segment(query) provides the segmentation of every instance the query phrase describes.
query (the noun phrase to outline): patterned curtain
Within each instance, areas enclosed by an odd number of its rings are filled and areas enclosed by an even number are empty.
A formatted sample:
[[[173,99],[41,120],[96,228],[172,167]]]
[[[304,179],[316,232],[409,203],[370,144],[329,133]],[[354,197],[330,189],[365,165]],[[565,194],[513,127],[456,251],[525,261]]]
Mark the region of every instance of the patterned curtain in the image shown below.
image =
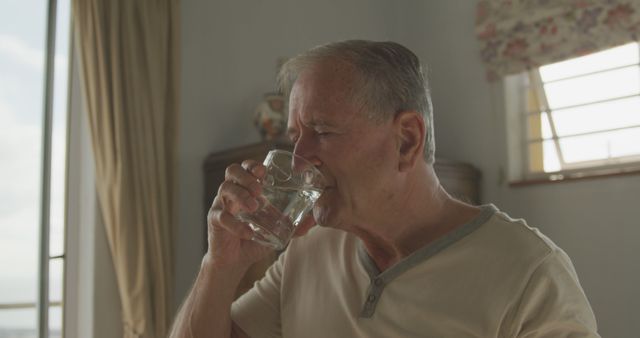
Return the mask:
[[[640,36],[640,0],[482,0],[477,4],[476,35],[481,44],[481,57],[487,68],[487,76],[490,81],[496,80],[505,75],[524,71],[531,68],[580,56],[634,41]]]

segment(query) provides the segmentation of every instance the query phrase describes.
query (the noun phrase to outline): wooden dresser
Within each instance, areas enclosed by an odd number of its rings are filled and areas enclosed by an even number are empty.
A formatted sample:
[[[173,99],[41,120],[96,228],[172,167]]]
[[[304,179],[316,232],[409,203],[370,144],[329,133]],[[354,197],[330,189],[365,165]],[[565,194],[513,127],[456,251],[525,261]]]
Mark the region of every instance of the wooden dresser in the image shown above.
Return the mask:
[[[292,146],[288,143],[270,142],[264,142],[227,150],[210,154],[205,160],[203,165],[205,182],[204,196],[205,216],[217,192],[219,186],[223,181],[226,168],[233,163],[240,163],[247,159],[262,161],[269,150],[277,148],[291,150]],[[442,185],[452,196],[471,204],[480,204],[480,171],[468,164],[442,159],[436,159],[434,167]],[[275,253],[250,268],[238,289],[237,296],[241,295],[252,286],[254,281],[262,276],[264,272],[276,258],[276,253]],[[207,234],[205,225],[203,236],[206,248]]]

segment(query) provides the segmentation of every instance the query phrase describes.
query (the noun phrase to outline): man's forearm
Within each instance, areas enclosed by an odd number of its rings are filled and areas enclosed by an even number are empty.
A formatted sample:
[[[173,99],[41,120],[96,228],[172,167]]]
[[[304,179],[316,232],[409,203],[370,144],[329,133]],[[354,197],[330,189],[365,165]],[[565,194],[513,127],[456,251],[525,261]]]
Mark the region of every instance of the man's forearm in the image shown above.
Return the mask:
[[[193,287],[175,319],[170,338],[202,338],[207,337],[224,338],[231,337],[232,322],[230,316],[230,310],[234,297],[236,289],[246,269],[218,269],[208,256],[204,257],[198,276]]]

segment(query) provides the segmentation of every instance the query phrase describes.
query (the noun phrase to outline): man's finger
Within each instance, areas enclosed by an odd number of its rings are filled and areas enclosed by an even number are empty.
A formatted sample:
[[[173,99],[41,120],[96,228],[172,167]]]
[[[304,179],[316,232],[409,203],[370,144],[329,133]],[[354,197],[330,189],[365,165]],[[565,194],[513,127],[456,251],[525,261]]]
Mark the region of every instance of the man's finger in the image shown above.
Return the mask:
[[[252,230],[247,223],[241,221],[234,216],[227,212],[223,211],[222,210],[218,216],[218,220],[221,227],[238,237],[246,240],[250,240],[254,235]]]
[[[246,160],[244,161],[243,161],[241,166],[247,171],[251,173],[257,178],[261,178],[265,175],[266,171],[266,170],[265,166],[261,163],[254,160]]]
[[[219,188],[217,197],[221,199],[224,209],[228,212],[234,215],[243,210],[250,212],[255,210],[258,206],[258,203],[251,191],[231,181],[224,181]]]
[[[209,227],[209,231],[215,231],[216,228],[226,231],[240,238],[250,240],[253,236],[253,232],[249,226],[228,212],[221,208],[216,206],[211,208],[207,216],[207,219]]]
[[[252,193],[253,196],[258,196],[261,191],[261,185],[259,181],[258,182],[258,177],[251,173],[242,166],[238,164],[233,164],[226,168],[225,175],[225,181],[233,182],[234,183],[245,188]]]

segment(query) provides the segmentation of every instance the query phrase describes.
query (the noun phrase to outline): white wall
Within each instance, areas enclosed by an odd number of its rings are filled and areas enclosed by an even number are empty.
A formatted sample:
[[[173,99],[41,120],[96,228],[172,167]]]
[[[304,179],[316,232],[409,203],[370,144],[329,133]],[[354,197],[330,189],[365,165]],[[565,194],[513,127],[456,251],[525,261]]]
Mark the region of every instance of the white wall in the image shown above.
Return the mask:
[[[392,2],[384,0],[320,1],[277,0],[271,1],[224,0],[220,1],[182,1],[182,84],[179,169],[179,221],[176,250],[176,306],[181,301],[193,281],[203,253],[202,240],[204,221],[202,164],[206,155],[211,152],[259,141],[259,135],[252,126],[253,112],[263,93],[274,89],[276,60],[281,57],[292,56],[315,45],[336,40],[355,38],[386,40],[390,38]]]
[[[632,214],[640,195],[640,176],[514,188],[507,187],[501,178],[506,161],[502,91],[499,85],[490,86],[485,80],[473,29],[475,1],[417,0],[395,1],[310,1],[281,0],[273,1],[224,0],[204,2],[184,1],[182,7],[182,107],[180,146],[180,197],[176,253],[176,301],[182,300],[196,274],[202,252],[202,234],[204,223],[204,209],[202,205],[202,161],[210,152],[258,141],[258,136],[251,125],[253,109],[263,92],[272,90],[276,58],[290,56],[316,44],[348,38],[393,39],[410,47],[429,65],[435,112],[437,156],[471,162],[483,171],[483,201],[491,201],[515,217],[523,217],[531,224],[539,227],[569,253],[575,264],[586,292],[596,313],[603,337],[631,337],[640,330],[640,321],[636,321],[640,300],[640,265],[636,257],[640,247],[639,219]]]
[[[483,67],[478,56],[479,46],[474,36],[474,1],[443,1],[409,1],[398,13],[398,21],[403,22],[398,31],[397,39],[417,52],[422,59],[431,65],[431,82],[434,102],[437,156],[468,161],[480,168],[483,174],[482,187],[484,201],[492,202],[515,217],[525,218],[529,224],[538,227],[564,249],[571,257],[596,314],[602,337],[635,338],[640,330],[640,323],[637,319],[640,306],[640,264],[637,256],[640,251],[640,219],[635,215],[640,205],[640,175],[513,188],[502,182],[502,173],[506,166],[505,129],[502,90],[501,85],[489,85],[485,80]]]

